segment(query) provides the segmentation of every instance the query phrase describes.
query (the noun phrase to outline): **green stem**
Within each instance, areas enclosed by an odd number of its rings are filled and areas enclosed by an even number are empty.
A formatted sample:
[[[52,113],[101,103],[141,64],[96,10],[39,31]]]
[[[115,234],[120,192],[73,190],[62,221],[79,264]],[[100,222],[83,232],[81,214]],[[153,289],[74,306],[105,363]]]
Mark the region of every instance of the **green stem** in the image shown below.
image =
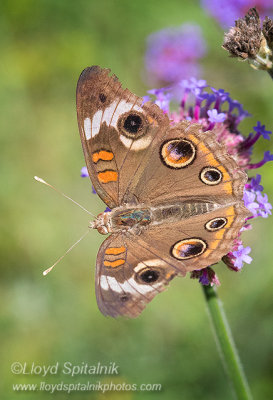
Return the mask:
[[[233,340],[230,328],[228,324],[222,304],[217,295],[216,289],[211,286],[206,286],[202,285],[207,304],[208,309],[213,328],[215,334],[219,352],[226,371],[238,400],[248,400],[252,399],[248,384]]]

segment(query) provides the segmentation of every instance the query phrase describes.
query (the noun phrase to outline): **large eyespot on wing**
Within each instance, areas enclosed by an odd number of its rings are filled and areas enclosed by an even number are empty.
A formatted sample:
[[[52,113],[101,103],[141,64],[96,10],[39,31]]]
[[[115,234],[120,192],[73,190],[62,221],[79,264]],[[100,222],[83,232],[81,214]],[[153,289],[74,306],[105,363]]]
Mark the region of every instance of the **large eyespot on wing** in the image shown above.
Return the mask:
[[[144,113],[139,111],[132,110],[132,111],[122,114],[119,119],[117,125],[118,128],[120,133],[126,137],[136,140],[145,135],[145,134],[147,130],[148,122]]]
[[[160,156],[164,164],[168,167],[173,169],[177,169],[184,168],[192,164],[196,157],[196,148],[191,141],[187,140],[184,138],[176,138],[178,139],[167,140],[162,143],[160,150]]]
[[[172,247],[171,250],[171,255],[177,259],[180,260],[184,260],[197,257],[201,255],[207,248],[207,243],[203,240],[199,238],[193,237],[195,238],[189,238],[182,240],[177,241]]]
[[[105,315],[114,317],[121,316],[125,316],[131,318],[137,317],[151,300],[159,293],[164,290],[170,281],[176,274],[174,269],[161,259],[157,258],[147,250],[141,247],[137,239],[132,243],[127,242],[120,233],[119,235],[112,235],[103,242],[98,254],[96,268],[96,293],[97,301],[100,311]]]
[[[117,122],[117,127],[119,134],[119,139],[124,147],[132,152],[138,152],[144,150],[151,144],[153,137],[151,130],[149,133],[150,124],[148,120],[147,116],[143,109],[135,105],[131,110],[120,115]]]

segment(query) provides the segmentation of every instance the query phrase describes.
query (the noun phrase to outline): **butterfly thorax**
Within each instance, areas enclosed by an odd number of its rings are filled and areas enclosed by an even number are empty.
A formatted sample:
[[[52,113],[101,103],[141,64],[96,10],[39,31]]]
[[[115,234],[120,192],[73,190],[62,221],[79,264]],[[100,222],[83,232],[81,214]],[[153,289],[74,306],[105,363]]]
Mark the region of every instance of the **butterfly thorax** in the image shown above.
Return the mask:
[[[170,205],[171,204],[163,204],[153,207],[142,205],[132,207],[129,205],[118,207],[109,212],[105,212],[98,215],[95,221],[91,222],[89,227],[98,230],[100,234],[105,234],[117,232],[129,232],[135,234],[139,234],[150,225],[157,225],[167,223],[175,222],[212,211],[221,206],[218,204],[207,202],[181,202]]]

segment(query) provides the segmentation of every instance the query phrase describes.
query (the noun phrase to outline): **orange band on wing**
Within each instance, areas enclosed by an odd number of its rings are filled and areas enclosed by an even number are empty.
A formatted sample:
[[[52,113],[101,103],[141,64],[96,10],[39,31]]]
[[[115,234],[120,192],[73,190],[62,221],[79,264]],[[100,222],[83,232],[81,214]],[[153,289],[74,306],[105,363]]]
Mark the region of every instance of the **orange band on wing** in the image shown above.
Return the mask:
[[[100,182],[105,183],[111,182],[113,181],[117,181],[118,177],[118,173],[116,171],[110,170],[105,170],[107,171],[99,172],[98,174],[98,178]]]
[[[112,261],[104,261],[104,266],[108,267],[112,267],[114,268],[124,264],[125,262],[125,260],[123,259],[119,259],[115,261],[110,262]]]
[[[114,248],[107,248],[105,252],[105,254],[112,255],[117,255],[125,252],[126,250],[126,248],[124,247],[118,247]]]
[[[106,161],[110,161],[112,160],[114,156],[113,153],[105,150],[101,150],[101,151],[93,153],[92,158],[93,162],[96,163],[100,160]]]

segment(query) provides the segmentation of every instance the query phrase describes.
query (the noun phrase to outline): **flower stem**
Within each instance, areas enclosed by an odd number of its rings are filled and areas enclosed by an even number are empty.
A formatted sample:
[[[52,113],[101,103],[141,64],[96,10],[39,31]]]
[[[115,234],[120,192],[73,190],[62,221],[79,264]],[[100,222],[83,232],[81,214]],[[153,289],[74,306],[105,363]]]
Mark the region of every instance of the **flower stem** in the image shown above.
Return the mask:
[[[206,286],[202,285],[205,297],[207,302],[207,306],[210,317],[215,335],[218,348],[220,355],[231,384],[238,400],[250,400],[252,398],[248,384],[233,340],[231,332],[222,304],[217,295],[216,289],[211,285]]]

